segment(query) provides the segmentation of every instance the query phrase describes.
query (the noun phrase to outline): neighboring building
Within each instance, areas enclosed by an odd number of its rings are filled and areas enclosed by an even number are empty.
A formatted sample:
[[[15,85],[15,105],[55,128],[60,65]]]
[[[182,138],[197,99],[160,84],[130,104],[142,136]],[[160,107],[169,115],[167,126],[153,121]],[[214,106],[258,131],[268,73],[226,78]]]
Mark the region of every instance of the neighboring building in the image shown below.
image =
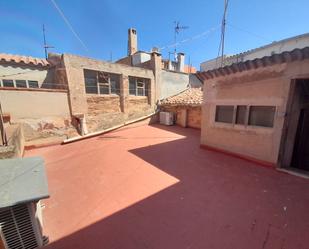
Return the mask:
[[[73,126],[82,134],[109,128],[123,124],[128,121],[143,117],[155,112],[159,100],[176,94],[184,90],[190,85],[194,87],[200,87],[202,82],[193,74],[185,73],[184,55],[179,53],[176,71],[162,69],[162,56],[157,52],[146,53],[137,49],[137,37],[136,30],[129,28],[128,47],[128,56],[114,63],[68,54],[50,54],[46,60],[37,58],[0,54],[0,96],[3,112],[10,117],[12,123],[24,123],[26,141],[51,136],[68,137],[76,135]]]
[[[207,148],[223,151],[268,165],[275,165],[282,168],[295,168],[309,171],[309,132],[309,53],[309,47],[308,47],[261,58],[238,63],[209,71],[199,73],[198,77],[204,81],[204,102],[202,108],[202,114],[201,145]]]
[[[41,247],[48,242],[48,238],[43,235],[42,203],[39,201],[49,197],[47,182],[43,159],[36,157],[31,158],[15,159],[9,159],[1,160],[0,167],[0,197],[0,249],[23,248],[32,249]]]
[[[63,70],[66,74],[66,78],[64,82],[68,84],[69,93],[68,93],[71,115],[78,119],[84,115],[89,131],[96,131],[112,127],[134,119],[139,118],[154,112],[156,108],[156,81],[154,72],[159,55],[154,52],[151,56],[151,65],[153,65],[154,70],[120,64],[101,61],[73,55],[65,54],[61,55],[58,59],[63,66]]]
[[[50,135],[64,135],[73,130],[70,124],[71,117],[67,94],[68,90],[64,84],[55,83],[59,81],[55,76],[59,74],[58,69],[51,61],[39,58],[35,58],[27,56],[23,56],[6,54],[0,54],[0,101],[2,106],[2,110],[7,118],[5,121],[24,124],[25,136],[26,140],[41,138]],[[51,132],[51,128],[55,128],[55,132]]]
[[[201,108],[203,100],[203,93],[201,88],[190,88],[174,96],[169,97],[165,99],[160,102],[160,108],[162,111],[171,112],[174,114],[176,124],[177,124],[183,127],[188,127],[200,129],[201,127]]]
[[[157,100],[163,99],[170,96],[177,94],[185,89],[192,84],[201,86],[201,82],[193,75],[197,70],[193,67],[185,64],[185,55],[182,53],[178,53],[176,61],[169,60],[159,57],[159,64],[156,68],[155,75],[156,73],[157,89]],[[123,64],[136,67],[148,68],[153,69],[151,66],[151,54],[154,53],[158,53],[158,49],[153,47],[152,52],[147,52],[138,50],[137,31],[131,27],[128,31],[128,56],[127,56],[116,61],[116,63]]]
[[[304,34],[289,38],[279,41],[273,42],[264,46],[257,48],[241,53],[234,55],[224,55],[223,62],[224,66],[230,65],[234,63],[243,62],[248,60],[252,60],[266,56],[270,56],[274,54],[278,54],[287,51],[291,51],[297,48],[301,49],[302,48],[309,46],[309,33]],[[221,67],[221,57],[219,57],[214,59],[203,62],[200,65],[200,71],[206,71]]]

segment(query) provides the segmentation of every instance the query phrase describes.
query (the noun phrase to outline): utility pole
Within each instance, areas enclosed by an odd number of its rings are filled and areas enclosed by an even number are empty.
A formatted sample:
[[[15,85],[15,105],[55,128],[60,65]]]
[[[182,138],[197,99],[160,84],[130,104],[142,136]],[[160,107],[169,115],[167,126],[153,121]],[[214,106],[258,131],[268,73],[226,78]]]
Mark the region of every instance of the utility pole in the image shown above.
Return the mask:
[[[43,33],[44,45],[45,57],[47,60],[48,56],[48,48],[53,48],[55,47],[49,46],[47,45],[46,40],[45,30],[45,26],[43,23]]]

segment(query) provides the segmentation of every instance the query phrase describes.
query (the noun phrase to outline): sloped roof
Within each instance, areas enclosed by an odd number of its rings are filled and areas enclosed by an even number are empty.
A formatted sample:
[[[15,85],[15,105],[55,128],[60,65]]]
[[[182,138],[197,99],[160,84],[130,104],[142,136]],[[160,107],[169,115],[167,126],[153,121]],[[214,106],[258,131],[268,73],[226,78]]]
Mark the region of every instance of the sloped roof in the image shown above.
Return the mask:
[[[309,59],[309,46],[301,49],[295,49],[291,51],[286,51],[278,54],[274,54],[270,56],[266,56],[264,57],[237,63],[234,63],[230,65],[218,68],[203,72],[199,72],[196,74],[198,78],[202,80],[206,80],[222,76],[224,76],[244,71],[270,66],[277,64],[287,63],[295,61],[299,61]]]
[[[34,157],[30,158],[26,158],[4,159],[0,160],[0,204],[0,208],[3,208],[19,204],[38,200],[49,197],[48,190],[47,180],[45,172],[44,163],[43,159],[39,157]]]
[[[302,38],[309,38],[309,33],[306,33],[292,37],[287,38],[282,40],[277,41],[273,41],[273,42],[259,47],[242,52],[234,55],[228,56],[226,57],[229,58],[233,58],[245,55],[261,50],[274,46],[280,44],[290,41],[296,40]],[[294,49],[298,48],[300,49],[303,47],[295,47]]]
[[[199,106],[202,104],[203,100],[203,95],[202,88],[190,88],[178,94],[167,98],[162,100],[160,104],[161,105],[170,105],[189,106]]]
[[[32,57],[30,56],[14,55],[10,54],[0,53],[0,62],[12,63],[29,65],[36,66],[46,67],[50,66],[50,63],[45,59]]]

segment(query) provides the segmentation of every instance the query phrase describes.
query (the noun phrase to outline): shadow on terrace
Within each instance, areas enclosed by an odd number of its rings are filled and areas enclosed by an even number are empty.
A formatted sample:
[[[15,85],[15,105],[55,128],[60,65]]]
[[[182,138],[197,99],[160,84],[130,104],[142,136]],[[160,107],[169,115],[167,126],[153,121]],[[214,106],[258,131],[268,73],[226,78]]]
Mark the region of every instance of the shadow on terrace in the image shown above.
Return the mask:
[[[179,180],[179,182],[161,191],[76,232],[49,244],[46,248],[137,249],[172,249],[232,248],[292,248],[305,249],[309,243],[309,239],[306,233],[309,228],[309,214],[308,210],[309,198],[308,181],[287,175],[238,159],[233,158],[219,153],[199,149],[199,131],[190,129],[184,129],[177,127],[164,127],[156,125],[154,127],[162,129],[162,133],[173,131],[185,137],[180,139],[151,145],[131,150],[129,152]],[[98,141],[113,139],[126,139],[120,132],[116,134],[112,133],[99,137]],[[155,184],[149,178],[149,184]],[[148,138],[152,136],[150,131]]]

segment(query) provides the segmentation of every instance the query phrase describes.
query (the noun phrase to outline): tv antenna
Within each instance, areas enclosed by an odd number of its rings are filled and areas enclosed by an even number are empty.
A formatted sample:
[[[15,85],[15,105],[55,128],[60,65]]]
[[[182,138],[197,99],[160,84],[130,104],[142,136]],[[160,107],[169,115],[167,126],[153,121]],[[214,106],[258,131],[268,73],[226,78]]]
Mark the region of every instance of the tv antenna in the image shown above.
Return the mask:
[[[221,30],[221,35],[219,48],[218,55],[217,59],[220,55],[220,49],[221,51],[221,67],[225,66],[224,65],[224,57],[225,41],[226,23],[226,19],[227,11],[229,0],[224,0],[224,10],[222,19]]]
[[[45,26],[43,23],[43,33],[44,45],[45,57],[47,60],[48,56],[48,49],[51,48],[55,48],[52,46],[47,45],[46,41],[45,30]]]
[[[175,60],[176,60],[177,54],[177,36],[180,32],[181,31],[185,29],[187,29],[190,27],[186,26],[181,26],[179,21],[174,21],[175,26],[174,29],[174,55]]]

